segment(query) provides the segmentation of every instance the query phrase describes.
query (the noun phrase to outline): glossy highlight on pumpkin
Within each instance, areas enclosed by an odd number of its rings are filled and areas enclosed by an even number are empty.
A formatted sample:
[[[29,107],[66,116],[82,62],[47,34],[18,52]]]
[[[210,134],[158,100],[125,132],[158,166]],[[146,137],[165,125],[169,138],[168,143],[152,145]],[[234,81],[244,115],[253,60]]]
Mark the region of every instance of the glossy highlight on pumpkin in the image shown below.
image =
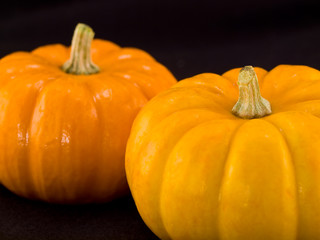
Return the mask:
[[[57,203],[72,203],[105,202],[127,193],[128,189],[125,175],[124,164],[125,148],[133,120],[138,112],[147,102],[150,98],[174,84],[176,80],[166,68],[157,62],[147,53],[141,50],[133,48],[122,48],[109,41],[97,39],[92,41],[90,58],[99,67],[99,71],[87,75],[82,73],[78,75],[64,72],[61,68],[70,56],[70,48],[59,44],[48,45],[40,47],[30,52],[15,52],[1,59],[0,66],[0,182],[6,187],[18,195],[33,199],[37,199]]]
[[[128,182],[134,199],[140,214],[147,225],[160,239],[222,239],[226,240],[261,239],[309,240],[320,239],[320,154],[320,71],[306,66],[281,65],[268,72],[261,68],[255,67],[262,97],[270,102],[272,113],[261,118],[246,119],[233,115],[232,110],[240,96],[237,82],[240,69],[232,69],[221,76],[207,73],[183,80],[151,100],[138,115],[134,122],[128,142],[126,154],[126,170]]]

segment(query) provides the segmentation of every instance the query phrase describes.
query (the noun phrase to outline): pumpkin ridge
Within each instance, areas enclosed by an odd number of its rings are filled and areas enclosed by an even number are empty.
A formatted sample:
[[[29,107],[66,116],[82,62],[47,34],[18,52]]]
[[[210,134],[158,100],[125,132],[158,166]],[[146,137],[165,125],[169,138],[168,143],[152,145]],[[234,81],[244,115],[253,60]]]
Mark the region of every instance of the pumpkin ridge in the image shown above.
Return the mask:
[[[33,152],[39,152],[39,148],[41,149],[38,157],[34,158],[34,167],[32,178],[37,184],[35,187],[39,199],[47,199],[46,201],[55,203],[61,202],[63,197],[65,203],[73,203],[76,195],[80,204],[91,200],[89,195],[84,197],[87,188],[85,184],[78,185],[79,187],[70,189],[74,190],[71,192],[69,188],[79,182],[80,183],[88,182],[87,179],[91,172],[92,165],[88,168],[86,172],[80,176],[75,173],[84,166],[78,162],[80,161],[75,161],[72,168],[68,167],[69,173],[73,178],[71,181],[70,178],[63,178],[66,174],[66,168],[62,168],[65,166],[63,162],[52,169],[53,173],[59,169],[61,178],[47,177],[48,172],[47,163],[42,160],[49,156],[47,151],[43,151],[43,145],[38,146],[36,143]],[[66,94],[71,87],[71,96],[66,95],[67,101],[65,104],[76,102],[78,101],[83,109],[89,109],[88,106],[82,103],[91,103],[89,106],[97,110],[90,94],[85,87],[84,84],[77,79],[71,78],[66,79],[62,76],[55,81],[51,81],[39,94],[37,103],[39,104],[43,100],[47,103],[47,97],[50,96],[49,100],[55,99],[59,99],[60,95],[52,95],[51,91],[64,92],[61,94]],[[84,127],[71,127],[68,132],[71,137],[71,140],[63,140],[65,135],[65,127],[69,125],[64,125],[65,121],[62,121],[61,114],[56,114],[53,114],[58,116],[57,124],[59,127],[52,128],[60,131],[55,131],[52,140],[45,142],[46,145],[55,144],[55,141],[60,143],[65,142],[67,146],[67,151],[60,145],[56,152],[54,157],[50,161],[57,156],[62,159],[64,158],[69,165],[69,159],[74,158],[79,160],[79,139],[74,137]],[[38,134],[38,130],[33,136],[37,139],[43,140],[45,134],[43,133]],[[61,88],[56,89],[57,85],[60,85],[61,81],[66,83],[66,88],[62,90]],[[80,100],[76,89],[86,93]],[[54,190],[54,185],[61,189],[58,193]],[[68,115],[69,120],[76,121],[75,117],[71,117]],[[66,106],[62,106],[58,111],[61,113]],[[48,112],[44,109],[45,115],[48,119]],[[49,92],[42,93],[44,90]],[[99,121],[95,117],[95,121]],[[74,126],[73,122],[70,126]],[[53,87],[52,84],[56,84]],[[93,127],[92,130],[96,130]],[[57,193],[54,196],[53,193]]]
[[[307,99],[295,100],[294,97],[291,96],[293,90],[294,91],[298,90],[300,89],[296,86],[292,86],[292,87],[289,88],[289,87],[285,90],[279,93],[277,93],[277,96],[281,96],[275,103],[273,97],[274,96],[268,96],[272,105],[289,105],[297,104],[309,101],[320,100],[320,97],[311,97]],[[316,84],[319,84],[320,86],[320,82]]]
[[[172,85],[174,80],[174,76],[168,71],[159,63],[153,60],[143,59],[139,60],[139,63],[136,62],[136,60],[129,59],[127,60],[121,60],[120,62],[124,61],[133,63],[130,70],[123,68],[129,63],[122,63],[124,66],[119,67],[120,64],[117,64],[117,67],[110,67],[110,75],[119,79],[126,80],[124,81],[129,82],[135,86],[140,88],[144,95],[150,100],[156,93],[158,89],[166,89]],[[156,73],[156,71],[162,71],[162,74]],[[157,85],[158,87],[156,90],[153,85]],[[143,69],[145,67],[150,68],[150,70]],[[169,79],[171,80],[164,81],[161,79]]]
[[[192,86],[192,89],[199,89],[212,93],[210,94],[218,95],[222,95],[228,97],[228,94],[227,94],[221,90],[221,89],[217,87],[213,87],[209,85],[205,85],[197,84],[194,86]],[[188,89],[191,87],[189,86],[180,86],[178,85],[173,88],[182,89]]]
[[[30,108],[25,126],[25,135],[24,140],[27,141],[23,144],[28,147],[26,147],[26,160],[28,167],[27,167],[29,172],[31,172],[30,165],[30,142],[29,144],[30,138],[30,133],[32,122],[34,111],[35,106],[37,102],[38,97],[43,88],[49,83],[49,80],[44,80],[40,87],[35,87],[37,90],[35,92],[34,98],[32,102],[32,107]],[[13,184],[13,186],[17,184],[13,183],[17,181],[17,179],[23,179],[21,178],[11,177],[7,176],[10,178],[15,180],[13,182],[11,179],[11,183],[9,186],[8,184],[8,189],[9,189],[13,192],[14,192],[18,195],[22,196],[26,194],[27,194],[29,198],[34,198],[34,193],[30,192],[28,193],[21,191],[21,188],[14,187],[10,187],[10,185]],[[1,86],[1,90],[7,86],[8,84],[12,84],[15,85],[13,81],[19,81],[19,76],[17,80],[16,78],[11,81],[6,81],[5,85]],[[34,186],[34,182],[33,182],[32,178],[28,178],[29,184]],[[33,85],[34,85],[39,81],[34,81]],[[23,88],[27,87],[25,84]],[[16,191],[16,189],[20,189],[19,191]],[[25,97],[30,97],[29,95]],[[9,171],[7,171],[7,175]],[[19,172],[19,170],[16,171]],[[20,173],[17,174],[20,175]]]
[[[166,170],[168,161],[170,159],[173,152],[177,145],[179,145],[182,140],[188,135],[192,132],[196,131],[199,127],[199,129],[203,128],[203,126],[219,121],[219,122],[230,121],[237,123],[237,127],[235,127],[229,139],[228,149],[225,151],[227,152],[226,157],[224,160],[224,166],[226,165],[226,161],[228,156],[230,145],[230,143],[235,133],[238,129],[241,126],[246,122],[244,121],[239,121],[232,119],[228,119],[221,117],[223,118],[218,118],[208,119],[202,122],[196,124],[184,131],[184,132],[175,142],[175,143],[169,152],[168,156],[165,157],[166,161],[164,165],[163,174]],[[163,189],[163,179],[159,187],[159,197],[158,197],[160,205],[160,211],[164,211],[162,210],[163,208],[161,202],[163,199],[162,195],[166,195]],[[217,228],[219,231],[219,212],[217,215]],[[166,228],[167,233],[171,238],[171,236]],[[220,187],[221,185],[222,179],[220,179]],[[219,194],[218,194],[220,197],[220,190],[218,190]],[[219,203],[217,210],[219,210]],[[162,222],[164,223],[163,219]],[[162,213],[161,216],[162,218]],[[165,223],[164,226],[166,225]]]
[[[226,101],[227,99],[230,105],[234,104],[234,99],[231,99],[229,95],[225,93],[220,94],[219,92],[215,92],[212,90],[210,88],[210,91],[206,85],[206,87],[202,86],[201,86],[192,87],[192,89],[196,91],[199,90],[207,92],[213,95],[219,95],[224,97],[224,99],[221,99],[221,102],[216,101],[212,102],[211,101],[211,105],[221,106],[221,108],[220,110],[226,111],[226,113],[230,113],[233,117],[235,115],[231,114],[231,109],[232,107],[229,109],[224,106],[222,106],[221,105],[221,103]],[[190,86],[189,88],[185,87],[187,88],[185,89],[190,89]],[[216,90],[216,88],[213,89]],[[233,97],[232,95],[231,97]]]
[[[313,106],[317,105],[313,103],[320,103],[320,99],[313,99],[315,100],[311,100],[295,103],[291,104],[286,107],[287,108],[282,109],[281,108],[279,112],[276,113],[289,112],[302,112],[307,113],[314,116],[318,118],[320,118],[320,110],[318,114],[316,112],[312,112],[312,108],[310,111],[306,111],[305,108],[306,110],[305,106],[303,111],[302,109],[294,109],[296,108],[300,106],[300,105],[309,104]]]
[[[20,52],[15,54],[15,53],[8,55],[2,59],[3,61],[0,62],[1,66],[1,68],[3,68],[7,71],[8,69],[7,65],[8,66],[9,66],[13,69],[10,69],[9,76],[15,76],[29,74],[40,73],[44,73],[54,75],[54,76],[61,75],[60,71],[57,67],[56,65],[52,64],[44,58],[41,56],[36,55],[29,52],[22,52],[23,54]],[[5,74],[8,74],[8,72],[5,72]]]
[[[107,70],[108,69],[112,69],[118,66],[119,64],[120,66],[123,64],[125,68],[125,66],[127,62],[144,61],[148,64],[151,62],[153,63],[155,61],[156,63],[156,60],[150,57],[136,57],[137,53],[132,54],[132,52],[128,51],[128,48],[119,46],[119,49],[114,49],[110,51],[106,51],[105,56],[104,54],[103,59],[101,55],[103,52],[103,50],[100,50],[102,53],[96,53],[98,56],[96,57],[92,56],[92,57],[99,66],[101,68],[102,72]],[[93,39],[92,44],[94,48],[94,44],[97,39]],[[129,56],[131,57],[126,57]]]
[[[32,114],[30,117],[30,125],[32,124],[34,118],[35,108],[38,102],[39,102],[39,98],[46,88],[53,84],[54,84],[55,81],[64,78],[62,75],[53,80],[47,80],[45,85],[40,89],[39,90],[36,96],[33,109]],[[34,199],[46,198],[47,196],[46,194],[44,185],[40,183],[41,184],[36,184],[35,178],[34,177],[30,177],[31,181],[33,184],[33,188],[34,188],[36,192],[41,193],[38,197],[34,197]],[[30,155],[32,144],[29,144],[28,149],[28,158],[31,159],[30,156]],[[39,163],[38,161],[39,168],[42,169],[42,161],[40,161]],[[29,137],[31,137],[31,128],[33,127],[29,126],[29,129],[30,133]],[[31,168],[30,171],[31,172],[32,172]],[[31,176],[34,174],[30,174]]]
[[[227,238],[248,238],[250,236],[256,239],[261,239],[262,234],[269,234],[269,238],[274,230],[272,239],[276,239],[281,236],[274,235],[274,233],[287,233],[287,239],[295,239],[296,235],[292,232],[295,228],[297,214],[291,210],[296,208],[297,199],[292,199],[289,191],[296,192],[296,185],[292,185],[292,178],[294,174],[293,166],[291,163],[292,158],[287,147],[283,149],[286,144],[278,129],[273,125],[263,119],[254,119],[247,122],[241,126],[241,136],[239,127],[236,134],[233,139],[226,164],[229,168],[225,173],[233,174],[228,179],[224,178],[222,185],[223,192],[221,201],[224,209],[219,208],[220,226],[220,232],[222,237]],[[271,135],[263,135],[265,140],[262,141],[263,147],[270,146],[275,146],[284,157],[285,162],[278,158],[270,150],[273,163],[279,162],[281,168],[274,176],[280,179],[280,189],[275,190],[279,183],[274,177],[266,190],[261,190],[261,183],[268,181],[268,175],[265,171],[261,182],[259,177],[252,167],[257,167],[256,161],[262,160],[253,158],[260,156],[254,153],[246,157],[243,154],[250,153],[250,149],[243,144],[243,136],[250,136],[245,138],[245,144],[249,143],[248,140],[252,140],[261,137],[261,133],[256,131],[254,138],[250,137],[251,133],[246,132],[253,127],[257,131],[264,128],[263,134],[269,133],[271,128]],[[274,214],[268,211],[269,206],[279,210],[279,217],[284,220],[291,220],[282,222],[280,226],[271,221],[275,221]],[[275,191],[275,196],[267,201],[263,201],[266,191],[271,192]],[[265,166],[270,170],[274,169],[274,164],[271,164],[268,159],[264,159]],[[252,228],[249,223],[258,216],[256,223],[258,228]],[[279,137],[283,141],[274,141],[273,136]],[[252,210],[256,208],[259,210],[258,215]],[[253,171],[248,173],[247,163],[251,169]],[[237,231],[231,232],[227,231],[231,228]],[[230,158],[232,164],[227,165]],[[287,172],[289,170],[288,174],[284,174],[283,169]],[[263,172],[263,167],[257,171]],[[241,166],[241,159],[245,161]],[[241,178],[247,185],[243,185]],[[275,226],[266,225],[267,223]],[[236,198],[238,195],[241,199]],[[255,183],[259,180],[259,184]],[[234,186],[232,190],[230,186]],[[243,191],[247,191],[246,195]],[[242,154],[241,158],[239,154]],[[284,200],[290,200],[289,202]],[[233,210],[239,210],[239,212]]]
[[[171,102],[171,96],[174,96],[182,90],[178,88],[171,88],[166,91],[162,92],[161,92],[154,98],[150,100],[146,106],[146,108],[143,108],[137,116],[135,122],[138,122],[139,116],[141,116],[147,108],[151,109],[153,105],[157,107],[159,99],[167,98],[165,100]],[[211,108],[212,102],[208,102],[207,106],[202,104],[201,105],[195,106],[185,106],[181,108],[177,109],[170,109],[169,113],[166,109],[166,111],[161,110],[161,115],[162,116],[156,117],[160,119],[160,122],[164,121],[166,118],[177,112],[183,111],[191,109],[206,108],[210,109],[211,112],[216,112]],[[148,132],[148,134],[143,136],[147,137],[147,135],[151,134],[153,128],[157,126],[153,124],[148,124],[147,128],[144,131],[145,133]],[[231,109],[230,111],[226,110],[227,111],[221,115],[225,115],[229,119],[239,119],[234,116],[231,112]],[[153,121],[155,117],[153,113],[152,115],[148,116],[149,121],[153,122]],[[222,110],[225,110],[225,108],[221,107]],[[209,91],[205,91],[209,93],[211,92]]]
[[[167,236],[171,237],[167,230],[164,223],[161,213],[161,202],[159,197],[157,198],[155,198],[157,203],[157,212],[160,214],[157,214],[159,218],[160,222],[158,222],[158,226],[159,224],[162,229],[162,231],[166,231],[165,232],[166,237],[163,239],[169,239]],[[163,166],[159,182],[160,182],[159,187],[157,191],[157,195],[160,196],[162,195],[162,179],[164,174],[166,163],[164,163]],[[168,151],[168,154],[166,158],[165,157],[166,161],[172,150],[176,146],[179,141],[188,130],[182,134],[178,139],[173,146],[170,147],[171,150]],[[140,147],[140,151],[138,152],[137,156],[140,156],[148,144],[148,141],[144,141],[144,144]],[[141,211],[139,205],[137,205],[139,212]],[[161,232],[161,238],[163,238],[164,237]],[[151,225],[150,228],[151,229],[152,229]],[[159,227],[159,226],[157,227],[158,229]],[[160,175],[159,172],[158,174]],[[150,137],[150,134],[149,135]]]
[[[161,158],[167,160],[169,155],[170,155],[175,146],[178,144],[180,139],[191,130],[199,125],[210,121],[214,119],[203,119],[200,121],[190,121],[187,126],[186,129],[177,136],[177,134],[175,134],[175,138],[174,144],[170,146],[170,150],[168,150],[168,145],[166,148],[167,154],[165,158],[163,157]],[[137,156],[141,159],[141,155],[145,152],[154,134],[150,134],[146,136],[145,135],[145,139],[140,147],[139,151],[134,155]],[[160,185],[156,193],[159,196],[163,195],[162,194],[162,182],[163,174],[165,170],[166,166],[166,161],[162,166],[161,170],[161,174],[159,168],[157,169],[159,178],[159,181],[156,182]],[[166,229],[165,228],[161,213],[161,203],[160,198],[155,198],[153,195],[153,199],[157,199],[155,201],[157,205],[157,212],[160,214],[157,214],[161,221],[160,225],[162,229],[166,231],[166,236],[170,236]],[[155,127],[159,129],[163,128],[163,125],[166,125],[164,121],[162,121]],[[170,117],[174,119],[176,118],[175,114],[173,113]],[[169,118],[169,116],[166,120],[166,121],[171,122]],[[138,210],[140,209],[140,205],[137,205]],[[134,166],[132,172],[135,172]],[[152,132],[156,132],[154,128]],[[154,180],[154,175],[153,178]],[[132,182],[131,185],[132,187]]]
[[[202,92],[208,93],[208,95],[213,95],[213,96],[217,95],[216,93],[208,89],[207,88],[207,87],[198,86],[196,87],[191,87],[193,88],[188,87],[184,88],[181,87],[177,88],[176,87],[169,89],[173,91],[181,92],[182,89],[187,91],[188,92],[199,92],[199,90]],[[216,99],[214,101],[210,101],[208,100],[206,104],[208,104],[208,106],[214,106],[223,111],[225,111],[224,115],[226,113],[231,115],[234,116],[231,112],[232,104],[234,103],[232,99],[230,99],[230,109],[228,109],[224,106],[221,105],[221,102],[217,102]],[[204,96],[202,97],[203,94],[199,94],[200,98],[206,99],[205,98],[208,96]],[[169,95],[174,95],[175,94],[168,91],[165,92]],[[222,97],[227,96],[225,95],[221,95]],[[171,111],[175,111],[177,110],[173,110]],[[188,99],[186,98],[185,98],[186,100]],[[227,100],[229,100],[228,97]],[[226,100],[224,99],[223,99],[224,101]],[[189,97],[188,95],[187,97]]]
[[[289,105],[289,106],[291,105],[303,103],[311,101],[315,101],[320,100],[320,96],[315,96],[317,97],[312,97],[305,99],[296,101],[292,100],[290,100],[286,102],[285,101],[285,105]],[[320,85],[320,81],[318,84]],[[281,104],[283,104],[282,102]],[[285,95],[284,96],[285,98]]]
[[[16,51],[18,52],[14,52],[7,55],[0,59],[0,62],[1,64],[6,63],[9,61],[15,61],[23,59],[28,59],[30,56],[31,55],[30,52],[24,51]]]
[[[37,93],[34,100],[33,106],[30,117],[29,118],[28,130],[29,134],[29,139],[31,136],[31,131],[34,115],[34,113],[35,107],[38,101],[39,97],[41,93],[46,87],[47,86],[53,83],[55,81],[49,80],[45,80],[40,89],[38,89]],[[27,155],[29,166],[29,172],[31,173],[32,171],[32,169],[30,167],[30,160],[32,159],[30,155],[31,145],[29,142],[28,147],[28,155]],[[36,184],[35,183],[34,178],[31,177],[30,180],[33,186],[33,188],[36,188]],[[33,199],[36,199],[35,195],[33,196],[29,196]],[[29,174],[31,175],[33,174]]]
[[[145,138],[149,140],[151,138],[152,134],[151,132],[155,129],[161,124],[165,121],[167,121],[168,118],[172,118],[173,115],[179,114],[182,112],[193,110],[198,110],[199,108],[194,107],[192,108],[187,108],[179,109],[178,111],[174,111],[164,116],[162,116],[161,120],[156,124],[158,125],[153,125],[151,128],[149,127],[148,131],[145,131],[149,133],[147,134],[145,134],[144,137]],[[140,155],[143,149],[148,142],[149,141],[143,141],[142,145],[138,146],[139,151],[136,152],[137,155]],[[218,115],[219,115],[219,113],[213,112],[210,108],[206,108],[204,109],[209,111],[208,112],[214,113]]]
[[[119,53],[121,54],[118,56],[130,55],[135,57],[125,58],[121,58],[122,60],[133,59],[140,59],[152,61],[156,61],[149,53],[145,52],[140,49],[133,47],[122,47]]]
[[[271,119],[278,125],[280,125],[284,128],[283,133],[290,143],[288,146],[292,151],[294,163],[297,168],[295,169],[297,185],[297,189],[298,211],[300,221],[297,227],[297,239],[317,239],[319,236],[319,228],[315,227],[319,225],[319,212],[320,208],[318,207],[319,197],[319,189],[318,185],[319,173],[319,150],[318,146],[319,140],[320,123],[319,118],[305,112],[298,112],[292,111],[283,113],[280,117]],[[301,143],[301,149],[299,147]]]
[[[138,79],[144,80],[140,82],[136,81],[135,80],[135,84],[139,85],[139,86],[147,95],[149,100],[154,96],[156,95],[156,89],[152,88],[149,87],[150,83],[154,82],[158,82],[160,83],[158,87],[161,89],[165,89],[169,86],[168,82],[161,81],[161,79],[167,79],[168,77],[164,75],[154,74],[156,73],[150,73],[146,71],[142,71],[132,70],[129,72]],[[152,83],[151,86],[153,85]]]
[[[171,148],[171,149],[166,157],[165,156],[166,162],[163,168],[162,175],[164,175],[163,173],[165,172],[168,159],[169,159],[171,154],[173,150],[179,143],[184,137],[186,135],[191,131],[202,125],[210,123],[212,121],[216,121],[216,119],[211,119],[213,120],[208,120],[195,125],[189,128],[181,135],[179,137],[175,142],[175,143]],[[160,199],[159,202],[159,207],[158,209],[160,213],[161,211],[161,201],[162,197],[160,197],[164,194],[162,184],[163,186],[163,182],[161,179],[161,183],[159,186],[159,198],[156,199]],[[171,237],[168,231],[165,227],[165,226],[164,222],[162,218],[162,214],[160,214],[162,224],[164,227],[168,236]]]
[[[297,65],[279,65],[271,70],[266,74],[264,84],[261,89],[262,89],[263,96],[270,100],[272,103],[272,105],[277,104],[285,104],[289,103],[296,98],[295,94],[303,90],[309,89],[313,90],[318,88],[310,87],[310,84],[319,84],[320,76],[320,72],[313,68],[305,66]],[[277,80],[281,78],[281,81]]]
[[[296,193],[295,203],[296,209],[295,213],[297,217],[296,226],[296,236],[298,236],[299,224],[299,198],[298,196],[299,194],[297,181],[296,166],[292,153],[290,144],[284,131],[286,130],[279,130],[281,129],[277,124],[272,121],[268,120],[268,118],[264,118],[263,120],[268,122],[269,123],[274,126],[275,129],[279,132],[287,146],[288,150],[289,150],[288,153],[290,156],[291,163],[293,170],[294,179],[295,183],[294,182]],[[279,114],[281,114],[280,112]]]
[[[85,88],[89,93],[89,94],[92,98],[93,106],[95,107],[97,115],[97,119],[100,131],[99,130],[98,139],[95,140],[101,145],[103,142],[103,135],[105,132],[105,128],[103,123],[101,119],[102,119],[102,113],[103,111],[99,102],[99,100],[96,100],[93,89],[91,88],[90,84],[90,80],[88,81],[83,82],[83,84]],[[89,189],[91,185],[94,184],[94,180],[98,180],[96,177],[93,181],[91,177],[91,180],[88,182],[89,186],[88,185]],[[98,78],[94,79],[97,81],[104,81],[104,79]],[[116,188],[114,188],[114,195],[120,194],[116,192]],[[92,174],[93,177],[95,177],[95,173],[97,171],[93,171]],[[95,165],[96,169],[99,170],[99,165]],[[100,161],[105,161],[102,159],[100,159]],[[113,93],[114,92],[109,93],[112,95]],[[98,148],[99,150],[104,148]],[[111,186],[114,187],[114,185]]]
[[[88,81],[84,81],[81,85],[88,93],[88,96],[95,110],[96,114],[97,115],[96,120],[98,124],[99,133],[98,135],[98,139],[95,139],[96,144],[100,146],[101,146],[102,140],[102,134],[100,133],[104,133],[105,127],[104,129],[104,125],[101,120],[101,112],[102,112],[100,104],[98,104],[97,100],[96,100],[92,90],[91,91],[90,85]],[[99,164],[95,164],[97,165],[93,165],[95,170],[94,171],[92,170],[90,174],[86,174],[86,178],[90,181],[85,181],[89,185],[82,184],[81,190],[84,189],[83,192],[85,192],[85,189],[96,188],[98,184],[97,183],[98,177],[97,179],[96,169],[99,169]],[[92,196],[86,194],[87,199],[82,199],[85,201],[83,202],[88,202],[92,201]],[[101,162],[101,159],[97,160]],[[99,150],[103,148],[98,148]],[[71,151],[75,151],[77,150],[73,150]]]
[[[39,57],[44,60],[47,64],[56,67],[54,68],[59,68],[59,71],[63,63],[68,59],[69,55],[69,51],[68,47],[64,45],[59,43],[54,43],[56,44],[51,44],[43,46],[38,47],[34,49],[30,52],[33,56]]]
[[[198,88],[206,90],[214,94],[225,96],[228,100],[236,101],[238,99],[230,99],[234,97],[234,96],[229,93],[230,89],[226,89],[226,91],[225,91],[221,88],[220,84],[218,85],[215,83],[216,79],[212,77],[214,77],[218,78],[222,81],[225,81],[229,83],[233,90],[237,93],[238,93],[238,85],[234,86],[229,79],[226,78],[222,76],[215,74],[207,73],[203,73],[205,74],[199,74],[197,75],[193,78],[188,78],[182,81],[180,81],[171,88],[182,88],[180,89],[187,88]],[[205,77],[207,81],[203,80],[204,76],[207,76]],[[194,80],[199,79],[198,82]],[[191,85],[186,85],[189,84]],[[192,85],[191,87],[189,86]]]
[[[220,180],[220,186],[218,191],[219,193],[219,199],[221,198],[223,186],[224,179],[226,178],[227,170],[227,162],[229,158],[230,152],[230,150],[232,146],[232,144],[236,135],[239,130],[248,120],[243,120],[234,130],[229,139],[229,142],[226,157],[224,160],[223,174]],[[217,216],[218,220],[217,219],[218,224],[217,229],[218,227],[219,239],[221,238],[221,202],[220,200],[218,206],[217,210],[218,212]]]
[[[117,81],[121,82],[121,84],[127,86],[129,85],[138,89],[145,98],[149,100],[150,98],[144,89],[138,83],[131,81],[126,80],[123,76],[127,74],[126,73],[125,71],[123,72],[112,72],[109,76],[116,80]],[[117,74],[121,74],[122,75],[117,75]]]
[[[161,120],[157,122],[157,125],[154,125],[151,129],[150,127],[148,131],[150,132],[157,128],[158,125],[165,121],[166,121],[167,118],[171,118],[173,114],[174,115],[182,112],[193,110],[205,110],[211,113],[217,114],[218,115],[225,116],[225,119],[232,120],[236,120],[233,118],[229,117],[229,116],[224,114],[220,114],[219,112],[214,111],[209,107],[199,107],[201,106],[197,107],[183,108],[178,110],[174,110],[170,113],[164,116],[162,116]],[[148,135],[152,135],[152,133],[149,134],[144,136],[147,137]]]

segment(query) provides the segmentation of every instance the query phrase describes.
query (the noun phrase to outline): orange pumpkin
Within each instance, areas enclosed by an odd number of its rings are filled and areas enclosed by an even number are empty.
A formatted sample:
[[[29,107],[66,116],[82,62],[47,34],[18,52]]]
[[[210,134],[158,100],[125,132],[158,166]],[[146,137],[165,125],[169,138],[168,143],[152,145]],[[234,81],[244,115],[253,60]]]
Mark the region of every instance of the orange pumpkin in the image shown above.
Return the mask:
[[[0,60],[0,180],[2,184],[15,193],[24,197],[58,203],[82,203],[107,201],[128,192],[124,166],[125,147],[133,120],[140,109],[151,97],[174,84],[176,80],[168,70],[144,51],[132,48],[122,48],[111,42],[97,39],[92,41],[94,33],[91,28],[81,23],[76,28],[73,39],[71,49],[59,44],[40,47],[31,52],[15,52]]]
[[[320,71],[309,67],[281,65],[269,72],[260,68],[245,67],[242,71],[234,69],[220,76],[215,74],[203,74],[181,81],[168,90],[153,98],[138,115],[135,121],[127,144],[126,161],[126,169],[128,182],[137,207],[143,219],[153,232],[162,239],[228,239],[232,240],[255,239],[284,239],[288,240],[301,239],[320,239],[320,83]],[[236,83],[238,78],[239,91]]]

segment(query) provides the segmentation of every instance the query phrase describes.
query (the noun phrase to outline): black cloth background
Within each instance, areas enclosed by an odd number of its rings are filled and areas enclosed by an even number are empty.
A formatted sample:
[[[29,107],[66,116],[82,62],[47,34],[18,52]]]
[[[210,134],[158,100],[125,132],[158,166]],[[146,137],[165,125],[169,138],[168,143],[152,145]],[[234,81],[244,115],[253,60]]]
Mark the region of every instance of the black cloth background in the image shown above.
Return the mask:
[[[97,38],[108,39],[122,46],[138,47],[147,51],[160,62],[168,67],[179,80],[205,72],[212,72],[220,74],[232,68],[248,65],[259,66],[269,70],[280,64],[293,64],[306,65],[320,69],[320,18],[318,1],[298,0],[271,0],[213,1],[164,0],[160,1],[140,0],[136,1],[124,0],[104,1],[92,0],[72,1],[52,0],[39,2],[34,0],[26,1],[11,0],[0,8],[0,57],[15,51],[29,51],[39,46],[54,43],[70,44],[74,28],[78,22],[86,23],[94,29]],[[130,196],[106,204],[77,206],[63,206],[30,201],[16,196],[0,186],[0,240],[26,240],[103,239],[157,239],[142,221]]]

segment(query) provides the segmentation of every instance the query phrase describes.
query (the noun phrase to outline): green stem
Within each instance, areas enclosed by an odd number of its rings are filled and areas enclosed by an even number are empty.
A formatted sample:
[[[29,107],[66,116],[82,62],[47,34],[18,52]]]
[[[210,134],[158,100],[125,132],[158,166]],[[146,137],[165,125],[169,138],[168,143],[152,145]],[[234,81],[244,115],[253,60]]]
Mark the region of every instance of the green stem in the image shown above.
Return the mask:
[[[99,72],[99,67],[92,62],[91,57],[90,48],[91,50],[91,43],[94,36],[93,30],[88,26],[84,24],[80,23],[76,26],[72,40],[71,51],[70,57],[68,61],[66,61],[61,69],[67,73],[78,75],[82,75],[80,74],[86,75],[93,74]]]
[[[271,114],[271,107],[269,102],[261,96],[258,80],[257,76],[252,66],[246,66],[241,69],[238,78],[239,93],[239,97],[238,101],[235,105],[232,110],[233,114],[241,118],[248,119],[256,118],[260,118],[265,116]]]

